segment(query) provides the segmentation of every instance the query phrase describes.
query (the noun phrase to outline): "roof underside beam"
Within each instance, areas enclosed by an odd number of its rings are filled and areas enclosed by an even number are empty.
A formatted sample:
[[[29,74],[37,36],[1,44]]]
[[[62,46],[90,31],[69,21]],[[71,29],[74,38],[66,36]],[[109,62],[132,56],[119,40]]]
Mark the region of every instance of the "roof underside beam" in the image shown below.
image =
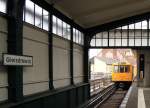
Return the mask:
[[[110,22],[111,23],[108,23],[100,25],[86,29],[86,31],[90,34],[92,34],[90,36],[96,35],[95,34],[100,32],[105,31],[116,28],[122,26],[123,26],[134,23],[144,20],[148,19],[149,17],[150,19],[150,12],[148,12],[143,14],[142,14],[134,16],[133,16],[119,20]]]

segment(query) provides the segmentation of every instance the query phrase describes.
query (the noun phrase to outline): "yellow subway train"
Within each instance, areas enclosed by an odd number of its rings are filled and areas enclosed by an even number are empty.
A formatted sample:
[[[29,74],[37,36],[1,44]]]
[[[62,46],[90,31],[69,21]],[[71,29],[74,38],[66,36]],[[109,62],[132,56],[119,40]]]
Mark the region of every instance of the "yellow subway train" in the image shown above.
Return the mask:
[[[133,77],[133,66],[130,64],[125,63],[122,63],[118,64],[112,64],[113,69],[112,74],[112,81],[116,83],[123,83],[127,85],[130,85],[132,83]]]

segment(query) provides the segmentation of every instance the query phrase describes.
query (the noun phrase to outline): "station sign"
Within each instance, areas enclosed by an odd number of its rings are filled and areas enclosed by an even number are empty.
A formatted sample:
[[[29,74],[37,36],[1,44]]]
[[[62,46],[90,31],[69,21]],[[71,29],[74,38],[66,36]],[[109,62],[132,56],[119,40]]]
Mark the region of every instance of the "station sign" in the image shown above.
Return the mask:
[[[3,55],[3,65],[10,66],[33,66],[33,57],[31,56],[23,56],[25,55],[22,56],[18,55],[4,54]]]

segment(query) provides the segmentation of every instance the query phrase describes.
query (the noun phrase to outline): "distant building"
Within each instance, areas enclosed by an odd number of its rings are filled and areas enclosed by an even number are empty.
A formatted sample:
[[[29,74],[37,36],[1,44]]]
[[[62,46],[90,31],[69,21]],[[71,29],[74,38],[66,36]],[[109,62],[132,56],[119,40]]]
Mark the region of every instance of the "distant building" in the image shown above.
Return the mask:
[[[96,79],[110,76],[112,71],[112,63],[115,63],[119,61],[117,60],[116,60],[109,58],[105,58],[94,56],[96,57],[91,58],[90,60],[91,68],[90,66],[91,70],[91,79]]]
[[[112,70],[112,65],[113,63],[117,63],[124,62],[132,64],[135,67],[136,67],[136,60],[130,49],[102,49],[97,55],[90,59],[91,73],[91,79],[95,79],[111,76],[111,73],[113,69]],[[133,68],[135,69],[134,74],[136,70],[136,69],[137,68]]]

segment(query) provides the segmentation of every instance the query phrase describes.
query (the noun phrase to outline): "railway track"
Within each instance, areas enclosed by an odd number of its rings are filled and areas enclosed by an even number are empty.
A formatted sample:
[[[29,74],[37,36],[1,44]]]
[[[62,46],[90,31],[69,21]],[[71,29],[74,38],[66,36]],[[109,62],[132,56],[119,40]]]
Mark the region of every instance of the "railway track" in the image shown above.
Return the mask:
[[[94,106],[94,108],[119,108],[119,107],[127,92],[127,90],[125,90],[118,88],[119,89],[115,89],[117,90],[111,95],[110,96],[108,99],[103,102],[101,102]]]
[[[94,97],[91,99],[85,104],[78,108],[119,108],[120,105],[128,90],[124,90],[120,88],[116,87],[116,85],[114,84],[110,86],[102,91]]]

